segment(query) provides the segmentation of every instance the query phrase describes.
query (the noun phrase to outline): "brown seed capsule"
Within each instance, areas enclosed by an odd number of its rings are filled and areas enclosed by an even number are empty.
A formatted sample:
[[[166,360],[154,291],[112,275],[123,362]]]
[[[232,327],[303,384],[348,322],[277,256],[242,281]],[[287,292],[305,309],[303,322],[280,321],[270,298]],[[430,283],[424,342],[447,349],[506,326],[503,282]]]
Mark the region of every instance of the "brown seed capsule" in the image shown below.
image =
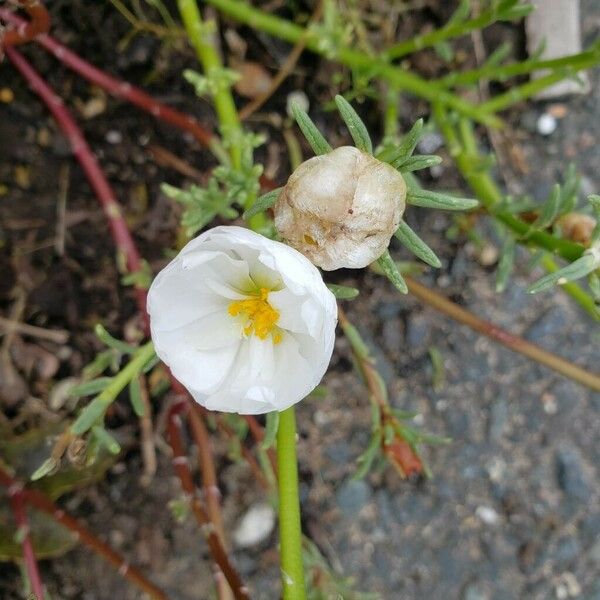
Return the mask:
[[[583,244],[589,244],[592,232],[596,225],[596,220],[591,216],[585,214],[572,212],[564,215],[557,222],[557,226],[560,228],[562,236],[567,239]]]
[[[336,149],[325,155],[313,157],[300,165],[292,174],[274,206],[275,226],[284,241],[304,254],[315,264],[325,270],[333,270],[341,268],[362,268],[379,258],[387,248],[405,209],[406,185],[402,176],[393,167],[353,147],[344,146]]]

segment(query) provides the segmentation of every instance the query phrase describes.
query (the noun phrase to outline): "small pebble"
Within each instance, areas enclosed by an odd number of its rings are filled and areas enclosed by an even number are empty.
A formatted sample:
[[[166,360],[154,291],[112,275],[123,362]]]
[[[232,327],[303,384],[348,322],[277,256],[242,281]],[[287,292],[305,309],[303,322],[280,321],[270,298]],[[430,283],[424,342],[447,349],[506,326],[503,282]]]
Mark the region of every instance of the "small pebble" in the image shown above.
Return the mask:
[[[481,249],[478,254],[478,260],[481,265],[485,267],[492,266],[497,262],[499,254],[497,247],[492,244],[486,243]]]
[[[544,113],[538,118],[536,126],[538,133],[544,136],[548,136],[552,134],[556,130],[557,126],[557,121],[555,117],[548,113]]]
[[[543,393],[541,398],[543,406],[544,411],[546,414],[555,415],[558,411],[558,407],[556,397],[552,394],[548,392]]]
[[[236,528],[233,534],[233,539],[236,546],[240,548],[247,548],[252,547],[266,540],[270,535],[275,525],[275,513],[272,507],[268,504],[262,503],[253,506],[243,515]]]
[[[287,97],[286,104],[286,111],[289,116],[293,117],[291,109],[293,103],[297,104],[300,109],[306,112],[308,112],[310,104],[307,96],[304,92],[300,90],[296,90],[289,93]]]
[[[432,154],[442,146],[443,142],[443,138],[439,133],[435,132],[428,132],[423,135],[417,145],[419,152],[423,154]]]
[[[106,134],[106,141],[111,144],[118,144],[122,142],[122,133],[116,130],[109,130]]]
[[[495,525],[499,522],[500,518],[498,514],[493,508],[484,506],[478,506],[475,512],[476,515],[481,521],[487,525]]]

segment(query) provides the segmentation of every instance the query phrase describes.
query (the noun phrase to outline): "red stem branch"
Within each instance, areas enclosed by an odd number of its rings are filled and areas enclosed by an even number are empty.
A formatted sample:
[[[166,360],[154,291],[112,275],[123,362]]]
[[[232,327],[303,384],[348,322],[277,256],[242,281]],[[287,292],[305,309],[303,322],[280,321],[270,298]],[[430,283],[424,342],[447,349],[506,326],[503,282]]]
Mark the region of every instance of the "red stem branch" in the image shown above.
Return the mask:
[[[129,272],[138,272],[141,268],[141,259],[135,244],[122,215],[121,210],[110,185],[85,139],[79,127],[68,111],[60,97],[56,95],[50,87],[19,52],[11,47],[5,47],[6,54],[12,63],[28,82],[32,90],[43,100],[70,143],[73,153],[81,165],[90,184],[99,199],[107,220],[118,251],[125,259]],[[140,287],[135,287],[136,298],[146,325],[148,317],[145,309],[146,299],[146,290]]]
[[[0,467],[0,483],[8,488],[10,496],[10,489],[19,490],[23,501],[53,518],[58,522],[76,534],[77,538],[100,555],[122,575],[155,600],[168,600],[167,595],[144,576],[137,568],[132,566],[119,554],[98,538],[80,522],[67,514],[39,491],[25,488],[16,480]]]
[[[8,488],[8,494],[14,518],[20,533],[23,558],[31,590],[36,600],[44,600],[44,595],[43,586],[36,559],[30,534],[30,529],[25,506],[23,490],[19,483],[15,483]]]
[[[248,590],[244,585],[235,569],[232,565],[220,540],[215,527],[197,495],[189,464],[189,460],[185,453],[183,441],[181,435],[181,422],[180,413],[183,407],[182,403],[178,402],[170,409],[167,421],[167,430],[170,445],[173,451],[173,466],[180,481],[181,486],[189,501],[195,517],[205,537],[213,558],[228,582],[236,600],[249,600]]]
[[[217,479],[213,453],[209,434],[204,421],[205,417],[197,403],[191,402],[187,414],[192,433],[196,443],[198,455],[198,460],[202,477],[202,484],[208,515],[224,548],[227,549],[227,547],[220,504],[220,492]],[[234,597],[230,588],[220,572],[218,572],[217,589],[220,600],[230,600]]]
[[[125,99],[154,116],[182,130],[190,133],[204,146],[209,146],[214,140],[212,133],[202,127],[194,117],[180,112],[156,100],[146,93],[127,82],[109,75],[83,59],[53,38],[47,34],[36,35],[34,40],[47,50],[68,67],[89,81],[99,86],[115,97]],[[9,9],[3,7],[0,11],[1,19],[18,27],[8,32],[4,39],[4,44],[7,48],[11,44],[12,33],[27,25],[27,21],[16,15]]]

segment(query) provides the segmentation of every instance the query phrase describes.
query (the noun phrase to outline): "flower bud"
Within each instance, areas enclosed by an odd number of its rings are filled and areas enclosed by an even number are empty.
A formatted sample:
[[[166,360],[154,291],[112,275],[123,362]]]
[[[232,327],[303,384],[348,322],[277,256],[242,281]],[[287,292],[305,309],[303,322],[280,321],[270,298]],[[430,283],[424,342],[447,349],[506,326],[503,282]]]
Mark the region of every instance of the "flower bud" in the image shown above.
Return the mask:
[[[274,206],[275,226],[285,242],[301,252],[315,264],[326,271],[342,268],[363,268],[380,257],[388,247],[391,238],[398,227],[405,208],[406,185],[402,176],[393,167],[354,147],[344,146],[323,155],[314,157],[301,164],[292,174]]]

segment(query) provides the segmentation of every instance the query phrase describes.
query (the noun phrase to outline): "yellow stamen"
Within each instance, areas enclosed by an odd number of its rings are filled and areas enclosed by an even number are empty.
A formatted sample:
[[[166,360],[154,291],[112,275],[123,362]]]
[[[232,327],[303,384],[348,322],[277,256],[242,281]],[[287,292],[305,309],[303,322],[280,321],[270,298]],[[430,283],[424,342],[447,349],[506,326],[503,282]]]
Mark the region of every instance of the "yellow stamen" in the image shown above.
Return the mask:
[[[279,312],[272,307],[268,301],[268,295],[270,290],[266,288],[260,288],[257,296],[242,300],[235,301],[230,303],[228,308],[228,312],[232,317],[236,317],[240,316],[244,319],[243,324],[243,331],[246,336],[255,335],[261,340],[265,340],[270,335],[272,335],[273,343],[276,344],[280,343],[282,338],[280,331],[274,331],[277,322],[279,318]]]

